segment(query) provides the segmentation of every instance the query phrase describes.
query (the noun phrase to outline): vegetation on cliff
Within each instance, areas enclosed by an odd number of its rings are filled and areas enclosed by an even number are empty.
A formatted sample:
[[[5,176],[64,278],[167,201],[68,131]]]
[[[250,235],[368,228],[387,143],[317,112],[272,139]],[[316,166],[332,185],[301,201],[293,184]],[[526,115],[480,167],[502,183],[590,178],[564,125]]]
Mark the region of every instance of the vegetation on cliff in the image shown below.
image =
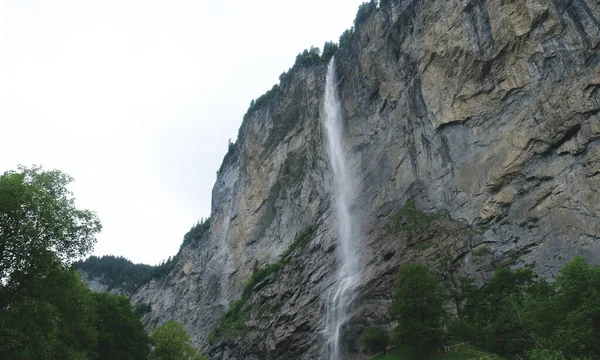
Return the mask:
[[[360,5],[353,23],[355,25],[341,33],[338,44],[332,41],[325,42],[322,50],[318,47],[312,46],[308,49],[305,49],[300,53],[296,57],[294,65],[287,71],[282,73],[279,78],[280,82],[255,100],[251,101],[247,114],[255,110],[266,104],[278,94],[280,93],[282,85],[287,82],[293,73],[302,68],[308,68],[321,65],[326,65],[335,54],[339,48],[343,48],[349,45],[355,34],[355,29],[358,29],[378,8],[376,0],[371,0]],[[386,4],[382,3],[381,7]]]
[[[178,260],[184,247],[198,241],[210,229],[210,218],[201,220],[196,224],[185,234],[177,254],[155,266],[143,264],[135,264],[123,257],[107,255],[101,257],[91,256],[82,261],[75,262],[74,265],[78,270],[85,272],[88,276],[101,278],[107,284],[107,290],[118,288],[130,293],[133,292],[140,286],[155,278],[159,278],[167,275],[171,270]]]
[[[600,346],[597,340],[600,336],[600,266],[591,267],[582,257],[577,257],[562,269],[553,283],[540,278],[530,269],[526,268],[514,270],[503,268],[497,270],[489,282],[480,288],[474,285],[473,279],[465,278],[461,287],[462,305],[454,318],[445,312],[442,299],[445,293],[440,283],[424,264],[408,264],[400,268],[395,300],[390,308],[391,315],[398,320],[394,339],[396,344],[401,345],[402,352],[410,350],[411,356],[427,358],[429,353],[441,349],[444,342],[468,342],[509,358],[526,357],[533,359],[586,359],[600,356]],[[367,334],[372,333],[364,345],[369,348],[374,341],[372,331],[368,329]],[[384,338],[388,334],[379,332],[379,337]]]
[[[191,338],[181,323],[174,321],[170,321],[164,325],[156,327],[152,332],[150,339],[154,350],[149,358],[151,360],[208,360],[207,357],[198,354],[191,344]]]
[[[242,335],[245,331],[245,322],[249,319],[249,314],[245,308],[251,297],[267,284],[269,277],[277,277],[290,262],[293,254],[299,249],[305,246],[314,232],[314,227],[310,226],[297,234],[294,240],[282,255],[279,261],[275,263],[266,265],[260,268],[256,267],[250,277],[245,284],[240,298],[231,302],[227,311],[223,313],[219,324],[209,336],[209,343],[216,343],[223,339],[232,339],[237,336]],[[260,313],[264,312],[265,307],[261,307]]]

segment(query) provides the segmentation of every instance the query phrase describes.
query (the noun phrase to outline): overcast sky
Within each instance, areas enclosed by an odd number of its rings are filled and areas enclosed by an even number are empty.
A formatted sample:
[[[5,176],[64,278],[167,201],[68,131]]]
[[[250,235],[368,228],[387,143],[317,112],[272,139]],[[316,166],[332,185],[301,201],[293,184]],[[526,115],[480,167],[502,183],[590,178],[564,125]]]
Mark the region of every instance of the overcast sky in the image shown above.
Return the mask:
[[[154,264],[176,253],[184,235],[197,220],[210,215],[211,191],[229,139],[234,140],[249,103],[277,83],[279,75],[293,65],[296,54],[313,45],[321,47],[325,41],[338,39],[343,30],[350,27],[361,1],[333,0],[284,1],[280,0],[228,1],[154,0],[0,0],[0,172],[16,168],[17,164],[39,164],[45,168],[62,170],[75,178],[73,189],[79,206],[97,211],[104,227],[93,253],[121,255],[134,261]]]

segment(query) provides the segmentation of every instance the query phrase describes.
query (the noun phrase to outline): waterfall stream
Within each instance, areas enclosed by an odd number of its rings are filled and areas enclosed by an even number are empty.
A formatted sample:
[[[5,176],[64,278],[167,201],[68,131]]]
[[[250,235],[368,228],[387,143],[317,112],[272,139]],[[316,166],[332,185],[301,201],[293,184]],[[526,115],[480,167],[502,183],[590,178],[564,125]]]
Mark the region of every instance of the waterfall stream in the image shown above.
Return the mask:
[[[360,227],[352,212],[356,192],[354,184],[355,177],[351,173],[343,146],[343,140],[341,105],[337,89],[337,81],[334,57],[328,65],[324,105],[324,122],[326,133],[328,154],[333,176],[333,190],[331,195],[335,202],[335,209],[337,217],[337,246],[339,263],[335,282],[327,300],[325,331],[326,342],[325,353],[325,358],[331,360],[340,360],[342,355],[340,345],[342,327],[347,319],[348,312],[360,277],[360,267],[356,247],[359,236]]]

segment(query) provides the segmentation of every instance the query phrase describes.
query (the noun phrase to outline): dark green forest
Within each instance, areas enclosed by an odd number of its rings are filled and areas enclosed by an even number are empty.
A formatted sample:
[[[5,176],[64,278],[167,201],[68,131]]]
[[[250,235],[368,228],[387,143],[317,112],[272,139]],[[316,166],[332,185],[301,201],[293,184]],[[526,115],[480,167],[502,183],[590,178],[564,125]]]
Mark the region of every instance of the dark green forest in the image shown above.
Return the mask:
[[[84,272],[93,277],[100,277],[105,281],[108,287],[107,290],[118,288],[122,289],[129,293],[133,292],[140,286],[155,278],[160,278],[166,276],[177,262],[184,247],[190,244],[200,241],[202,237],[210,228],[210,218],[202,219],[196,224],[185,234],[181,245],[178,252],[174,257],[170,257],[166,260],[155,266],[143,264],[135,264],[125,258],[120,256],[106,255],[101,257],[91,256],[86,259],[75,262],[74,265],[77,269]]]
[[[483,287],[477,287],[471,277],[461,278],[459,293],[451,294],[425,264],[416,263],[404,265],[400,267],[394,301],[390,308],[390,316],[399,322],[391,335],[386,332],[383,326],[373,326],[365,331],[362,338],[365,348],[374,352],[384,352],[390,343],[411,349],[410,358],[427,358],[445,345],[468,342],[488,351],[511,359],[550,360],[577,359],[600,359],[600,266],[590,266],[582,257],[576,257],[561,269],[555,280],[550,282],[539,277],[529,268],[512,269],[500,267]],[[450,313],[445,305],[448,297],[454,297],[455,313]],[[399,359],[406,357],[388,357]]]

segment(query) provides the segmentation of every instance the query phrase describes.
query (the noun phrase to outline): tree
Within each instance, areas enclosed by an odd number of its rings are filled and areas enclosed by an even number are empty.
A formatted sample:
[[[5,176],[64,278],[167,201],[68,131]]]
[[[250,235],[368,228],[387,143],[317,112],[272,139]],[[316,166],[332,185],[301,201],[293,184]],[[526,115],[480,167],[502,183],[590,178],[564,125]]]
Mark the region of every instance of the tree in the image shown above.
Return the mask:
[[[66,187],[73,179],[59,170],[45,171],[38,167],[27,168],[20,166],[18,171],[7,171],[0,178],[0,280],[0,309],[5,309],[26,291],[27,287],[34,282],[36,277],[43,273],[47,261],[55,257],[61,261],[67,262],[90,251],[96,240],[94,235],[102,229],[96,214],[88,210],[80,210],[75,207],[73,195]]]
[[[43,270],[43,274],[39,274],[30,285],[25,293],[7,309],[0,311],[0,347],[0,352],[5,358],[16,359],[92,359],[95,353],[96,331],[93,324],[94,310],[89,301],[90,292],[75,270],[66,268],[58,259],[54,258],[44,262],[47,266]]]
[[[128,360],[140,360],[148,358],[149,350],[149,339],[139,319],[133,312],[130,302],[126,297],[114,295],[107,293],[92,293],[96,315],[96,320],[95,324],[98,332],[97,347],[98,360],[105,359]]]
[[[400,267],[396,291],[395,299],[390,308],[391,313],[397,317],[399,321],[396,331],[396,335],[399,341],[408,345],[424,353],[436,348],[441,343],[442,328],[446,315],[443,305],[443,290],[439,281],[428,269],[426,265],[418,263],[406,264]]]
[[[336,43],[332,42],[327,42],[324,44],[323,51],[321,58],[323,63],[328,63],[338,49],[338,45]]]
[[[360,5],[355,18],[354,23],[354,27],[355,29],[359,29],[360,25],[377,9],[377,4],[375,0],[370,0],[370,1],[363,3]]]
[[[584,258],[578,256],[562,268],[556,279],[556,308],[559,314],[562,314],[554,335],[554,343],[557,349],[562,351],[567,357],[600,355],[600,309],[600,266],[591,267]]]
[[[351,43],[349,42],[353,39],[355,32],[354,27],[345,30],[342,34],[339,39],[339,47],[342,48],[346,47]]]
[[[151,341],[154,347],[149,360],[207,360],[207,358],[198,354],[191,344],[191,340],[189,335],[181,323],[174,321],[170,321],[164,325],[156,327],[151,334]]]
[[[550,301],[552,297],[552,289],[550,285],[541,279],[530,269],[518,269],[514,271],[508,268],[499,268],[488,283],[479,290],[470,283],[465,282],[462,290],[465,300],[460,319],[455,322],[452,327],[455,334],[472,341],[489,350],[510,356],[522,355],[536,345],[541,345],[548,336],[555,317]]]
[[[389,343],[389,337],[387,332],[382,327],[374,326],[369,328],[361,335],[361,339],[365,348],[367,352],[378,353],[386,351]]]

